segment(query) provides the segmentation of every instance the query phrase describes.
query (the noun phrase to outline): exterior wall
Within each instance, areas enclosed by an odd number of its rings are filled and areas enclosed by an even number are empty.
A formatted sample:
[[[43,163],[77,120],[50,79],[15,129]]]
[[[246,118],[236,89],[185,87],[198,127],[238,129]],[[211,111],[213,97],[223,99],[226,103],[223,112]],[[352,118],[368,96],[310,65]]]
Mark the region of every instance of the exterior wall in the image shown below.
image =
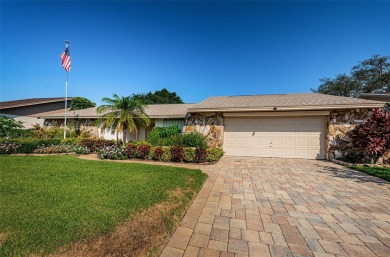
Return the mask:
[[[327,159],[336,159],[340,158],[346,154],[353,149],[352,142],[348,132],[355,128],[359,124],[367,117],[370,110],[368,109],[353,109],[351,110],[337,110],[331,111],[328,122],[327,148]]]
[[[21,121],[22,122],[25,129],[32,129],[34,125],[38,124],[43,127],[44,121],[43,119],[38,119],[34,117],[26,116],[11,115],[11,114],[0,113],[1,116],[4,116],[12,118],[17,121]]]
[[[183,128],[183,132],[185,133],[198,132],[202,134],[206,137],[208,145],[211,147],[217,147],[222,148],[223,144],[224,133],[223,118],[222,114],[191,114],[187,114],[185,126]]]

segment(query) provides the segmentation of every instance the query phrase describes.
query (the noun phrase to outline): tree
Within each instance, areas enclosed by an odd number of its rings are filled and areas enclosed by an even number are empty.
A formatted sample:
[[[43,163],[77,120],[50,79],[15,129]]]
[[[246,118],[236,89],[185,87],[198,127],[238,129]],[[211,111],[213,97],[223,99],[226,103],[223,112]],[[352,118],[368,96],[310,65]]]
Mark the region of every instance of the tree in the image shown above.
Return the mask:
[[[10,137],[11,138],[15,137],[19,137],[23,135],[24,134],[23,131],[24,127],[21,121],[17,121],[12,118],[4,116],[0,116],[0,138]]]
[[[373,57],[367,60],[361,62],[357,65],[352,68],[352,75],[359,83],[363,93],[380,92],[390,92],[390,56],[384,56],[374,55]]]
[[[384,56],[374,55],[369,59],[362,61],[351,69],[350,75],[344,74],[338,74],[335,79],[329,78],[324,78],[320,79],[321,83],[317,89],[311,89],[312,92],[326,94],[350,97],[356,97],[363,93],[390,92],[390,56]]]
[[[374,161],[377,162],[379,158],[389,153],[390,149],[390,114],[382,110],[373,110],[365,121],[352,130],[351,131],[351,136],[354,146],[361,147],[364,151],[369,157],[374,158]]]
[[[141,101],[145,104],[178,104],[183,103],[183,100],[174,92],[170,92],[165,88],[161,90],[156,90],[154,93],[150,92],[146,94],[133,94],[133,98]]]
[[[135,132],[136,140],[138,140],[138,132],[140,127],[145,126],[145,127],[150,125],[150,119],[144,111],[145,105],[141,101],[130,96],[124,97],[123,96],[119,97],[117,94],[113,94],[113,98],[104,97],[102,100],[106,104],[98,107],[97,111],[100,116],[97,122],[102,124],[101,130],[108,129],[114,134],[115,130],[119,132],[123,132],[123,142],[126,143],[126,131]]]
[[[319,89],[315,90],[311,89],[313,92],[318,93],[334,95],[340,96],[351,97],[357,97],[359,93],[359,87],[357,82],[351,77],[345,74],[339,74],[335,79],[327,78],[323,78],[319,80],[323,83],[317,88]]]
[[[70,110],[77,110],[84,109],[92,107],[95,107],[96,105],[95,103],[90,101],[89,99],[82,97],[76,97],[72,99],[70,107]]]

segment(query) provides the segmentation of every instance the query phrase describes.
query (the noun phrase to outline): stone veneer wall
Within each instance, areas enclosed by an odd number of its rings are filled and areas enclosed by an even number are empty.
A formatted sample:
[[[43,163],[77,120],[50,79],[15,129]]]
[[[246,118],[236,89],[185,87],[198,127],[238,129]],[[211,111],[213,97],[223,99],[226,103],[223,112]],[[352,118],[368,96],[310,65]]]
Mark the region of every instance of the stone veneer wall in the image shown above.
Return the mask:
[[[328,122],[327,147],[327,159],[338,159],[345,155],[353,149],[352,141],[350,137],[348,132],[363,122],[363,120],[367,117],[370,110],[366,109],[354,109],[350,110],[331,110]]]
[[[207,142],[210,147],[215,147],[222,148],[223,144],[223,136],[224,131],[223,120],[222,114],[197,114],[199,113],[194,114],[188,113],[186,117],[186,122],[183,128],[183,132],[185,133],[198,132],[202,134],[206,137]]]

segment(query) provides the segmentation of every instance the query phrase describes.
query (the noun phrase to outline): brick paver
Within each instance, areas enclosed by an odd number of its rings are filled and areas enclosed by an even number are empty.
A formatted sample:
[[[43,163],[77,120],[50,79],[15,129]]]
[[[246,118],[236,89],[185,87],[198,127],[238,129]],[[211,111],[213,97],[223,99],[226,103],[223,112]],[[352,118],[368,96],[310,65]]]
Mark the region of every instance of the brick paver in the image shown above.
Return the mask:
[[[260,256],[390,256],[390,183],[340,166],[331,162],[310,160],[237,157],[223,157],[216,165],[202,165],[196,166],[209,174],[209,178],[183,218],[180,225],[168,243],[161,256],[217,256],[221,257]]]

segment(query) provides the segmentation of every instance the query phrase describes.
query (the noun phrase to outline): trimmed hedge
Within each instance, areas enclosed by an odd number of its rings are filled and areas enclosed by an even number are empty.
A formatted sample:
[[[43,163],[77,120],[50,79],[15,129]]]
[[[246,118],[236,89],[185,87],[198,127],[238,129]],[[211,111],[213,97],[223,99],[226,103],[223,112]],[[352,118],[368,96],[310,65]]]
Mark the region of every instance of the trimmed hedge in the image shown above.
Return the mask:
[[[35,149],[39,147],[55,145],[59,145],[61,141],[62,140],[58,138],[48,139],[43,139],[23,138],[16,138],[12,139],[0,139],[0,143],[6,143],[4,142],[10,143],[14,143],[19,146],[17,150],[16,149],[16,153],[33,153]]]

